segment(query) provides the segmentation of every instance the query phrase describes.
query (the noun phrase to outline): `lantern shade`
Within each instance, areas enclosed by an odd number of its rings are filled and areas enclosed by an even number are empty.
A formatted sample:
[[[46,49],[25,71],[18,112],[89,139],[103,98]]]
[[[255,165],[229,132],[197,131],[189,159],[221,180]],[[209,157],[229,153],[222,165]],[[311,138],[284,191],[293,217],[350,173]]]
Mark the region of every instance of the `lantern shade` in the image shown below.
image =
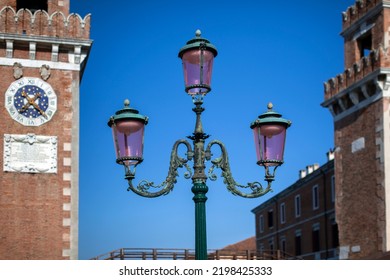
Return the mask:
[[[115,150],[117,159],[116,160],[118,164],[122,164],[127,166],[136,165],[143,161],[144,128],[148,121],[147,117],[140,115],[137,110],[130,108],[128,100],[125,100],[125,108],[116,112],[114,116],[110,118],[108,124],[112,129]]]
[[[253,128],[256,150],[257,157],[257,161],[259,165],[270,166],[275,166],[280,165],[283,161],[284,148],[286,133],[286,127],[282,125],[270,124],[267,124]],[[269,134],[269,130],[274,131]],[[271,128],[268,126],[272,126]]]
[[[185,85],[185,91],[191,95],[204,95],[211,91],[211,80],[214,57],[217,55],[217,50],[207,39],[201,38],[201,32],[197,30],[195,38],[187,42],[187,43],[180,51],[178,56],[182,59]]]
[[[281,118],[281,115],[272,110],[272,105],[271,102],[268,106],[268,111],[260,116],[257,120],[250,125],[253,131],[256,150],[257,160],[257,164],[264,166],[278,166],[283,163],[283,159],[286,135],[286,130],[291,124],[291,122],[285,119]]]

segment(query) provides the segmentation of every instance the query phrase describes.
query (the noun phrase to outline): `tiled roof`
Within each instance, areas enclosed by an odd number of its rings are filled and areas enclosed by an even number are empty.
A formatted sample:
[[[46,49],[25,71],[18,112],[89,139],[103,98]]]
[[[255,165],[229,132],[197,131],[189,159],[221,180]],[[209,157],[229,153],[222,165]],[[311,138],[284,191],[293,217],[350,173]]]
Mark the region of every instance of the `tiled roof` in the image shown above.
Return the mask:
[[[222,250],[232,250],[236,251],[251,250],[255,251],[256,249],[256,240],[255,236],[248,238],[237,243],[229,245],[221,249]]]

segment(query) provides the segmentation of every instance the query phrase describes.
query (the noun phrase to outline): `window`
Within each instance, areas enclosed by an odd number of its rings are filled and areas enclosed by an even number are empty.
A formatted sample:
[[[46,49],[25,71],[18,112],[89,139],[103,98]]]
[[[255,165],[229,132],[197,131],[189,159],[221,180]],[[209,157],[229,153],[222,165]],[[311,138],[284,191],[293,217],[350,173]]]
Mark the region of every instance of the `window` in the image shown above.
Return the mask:
[[[302,254],[301,241],[301,235],[300,233],[296,233],[295,240],[295,255],[298,256]]]
[[[17,10],[25,8],[26,9],[28,9],[34,12],[37,10],[43,10],[48,11],[48,0],[33,0],[35,1],[27,0],[17,0]]]
[[[296,195],[298,196],[295,196],[295,215],[296,217],[300,217],[301,215],[301,199],[300,195]]]
[[[359,51],[360,58],[362,58],[368,56],[372,49],[372,37],[371,32],[368,32],[364,34],[356,40]]]
[[[283,224],[286,222],[285,204],[286,203],[281,203],[280,206],[280,223]]]
[[[259,220],[259,225],[260,233],[264,232],[264,216],[262,215],[260,215]]]
[[[285,237],[281,237],[280,246],[283,256],[287,255],[286,254],[286,239]]]
[[[319,224],[314,224],[312,230],[312,248],[313,252],[317,252],[320,251],[320,228]]]
[[[332,246],[333,248],[337,248],[339,245],[339,237],[338,226],[336,222],[335,221],[332,225]]]
[[[312,198],[313,206],[313,210],[315,210],[319,208],[319,189],[318,185],[314,185],[316,186],[313,186],[312,191]]]
[[[271,228],[273,227],[273,211],[272,209],[268,211],[268,227]]]

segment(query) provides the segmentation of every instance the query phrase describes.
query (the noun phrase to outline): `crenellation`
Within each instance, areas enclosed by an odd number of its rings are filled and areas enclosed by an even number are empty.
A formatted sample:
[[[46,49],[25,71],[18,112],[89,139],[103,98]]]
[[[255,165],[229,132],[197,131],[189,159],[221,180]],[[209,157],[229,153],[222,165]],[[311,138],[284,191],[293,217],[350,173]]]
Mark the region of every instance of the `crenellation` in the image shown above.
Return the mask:
[[[59,38],[85,39],[89,39],[90,33],[90,20],[91,14],[87,14],[83,19],[79,14],[72,13],[66,16],[63,12],[59,11],[50,14],[42,10],[38,10],[33,13],[27,9],[22,9],[15,11],[11,6],[6,6],[0,10],[0,33],[19,34],[41,36],[47,36]]]
[[[370,10],[375,7],[379,4],[383,3],[383,0],[356,0],[355,4],[349,7],[346,11],[342,12],[342,14],[343,30],[347,28],[362,17],[363,16]]]
[[[344,70],[344,72],[339,74],[325,82],[324,85],[325,100],[329,99],[355,82],[363,78],[379,68],[384,65],[390,66],[390,48],[385,48],[381,47],[378,49],[372,50],[369,55],[364,57],[355,63],[350,67]]]

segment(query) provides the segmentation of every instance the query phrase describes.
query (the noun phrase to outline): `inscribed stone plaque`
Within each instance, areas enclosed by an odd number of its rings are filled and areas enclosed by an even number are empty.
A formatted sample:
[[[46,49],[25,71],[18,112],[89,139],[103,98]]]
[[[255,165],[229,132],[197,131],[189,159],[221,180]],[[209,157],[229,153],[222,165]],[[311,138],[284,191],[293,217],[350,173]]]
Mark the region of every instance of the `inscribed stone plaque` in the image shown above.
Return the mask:
[[[10,172],[41,173],[57,173],[57,136],[44,136],[32,134],[23,135],[13,134],[4,134],[4,163],[3,170]]]

